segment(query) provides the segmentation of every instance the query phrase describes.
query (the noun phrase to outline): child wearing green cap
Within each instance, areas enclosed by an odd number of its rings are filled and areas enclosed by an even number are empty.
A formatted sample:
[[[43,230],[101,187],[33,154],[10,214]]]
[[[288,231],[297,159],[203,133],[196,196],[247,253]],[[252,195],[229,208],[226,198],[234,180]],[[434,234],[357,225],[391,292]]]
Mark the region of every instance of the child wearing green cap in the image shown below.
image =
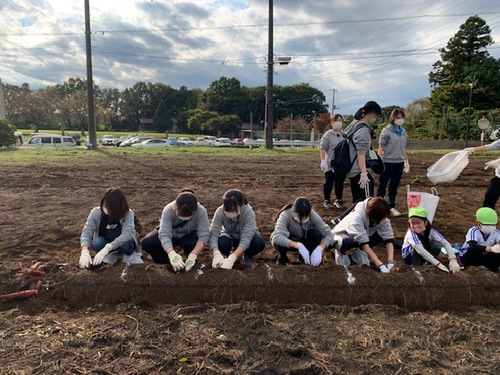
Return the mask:
[[[500,232],[497,228],[498,216],[494,209],[487,207],[482,207],[476,211],[476,225],[470,228],[467,233],[465,243],[460,251],[460,259],[465,266],[482,266],[486,267],[494,272],[498,272],[500,263]]]
[[[409,228],[405,236],[402,251],[402,257],[405,262],[410,265],[421,265],[427,262],[445,272],[450,272],[454,273],[459,272],[461,268],[456,259],[456,257],[450,243],[436,230],[431,225],[430,221],[427,219],[428,215],[428,211],[422,207],[414,207],[409,210]],[[445,247],[449,261],[449,269],[436,258],[440,252],[441,247]]]

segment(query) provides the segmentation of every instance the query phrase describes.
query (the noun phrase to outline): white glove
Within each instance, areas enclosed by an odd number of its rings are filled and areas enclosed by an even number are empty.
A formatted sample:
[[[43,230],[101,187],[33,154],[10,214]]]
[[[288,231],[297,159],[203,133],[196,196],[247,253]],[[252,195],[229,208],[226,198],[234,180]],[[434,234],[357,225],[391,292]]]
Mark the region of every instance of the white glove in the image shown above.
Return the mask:
[[[361,173],[359,182],[358,183],[361,189],[365,189],[368,187],[369,181],[368,174],[366,171],[365,173]]]
[[[500,167],[500,158],[498,158],[498,159],[490,161],[485,163],[485,165],[484,169],[496,169],[499,165]]]
[[[322,247],[318,245],[313,251],[311,255],[311,260],[310,262],[312,266],[318,266],[320,265],[322,261],[322,257],[323,251]]]
[[[497,245],[493,245],[491,248],[491,252],[493,253],[500,254],[500,244],[495,244]]]
[[[234,254],[230,254],[228,258],[224,259],[223,263],[221,264],[220,268],[225,269],[232,269],[236,260],[236,256]]]
[[[394,267],[395,265],[394,261],[389,261],[386,266],[389,271],[390,273],[391,271]]]
[[[182,259],[182,257],[173,250],[168,253],[168,258],[169,256],[170,263],[174,271],[175,272],[179,271],[183,269],[184,269],[185,265]]]
[[[389,273],[390,271],[386,265],[385,264],[381,264],[379,267],[380,272],[383,273]]]
[[[94,258],[93,263],[94,266],[100,265],[103,261],[104,257],[110,252],[113,250],[113,245],[112,245],[109,243],[105,245],[102,250],[99,251]]]
[[[462,151],[466,151],[468,155],[469,155],[473,153],[474,153],[474,147],[469,147],[467,148],[466,148]]]
[[[310,258],[310,254],[308,249],[301,243],[299,243],[298,250],[303,259],[305,264],[307,265],[311,264]]]
[[[410,171],[410,165],[408,159],[405,159],[404,162],[404,170],[403,168],[404,173],[409,173]]]
[[[90,266],[92,263],[92,259],[90,255],[90,253],[88,249],[83,249],[85,250],[81,250],[81,254],[79,262],[79,267],[83,269],[86,268],[90,267]]]
[[[320,168],[323,172],[327,172],[328,168],[327,161],[325,158],[325,160],[321,160]]]
[[[440,263],[439,263],[435,266],[442,271],[449,273],[449,271],[447,267]]]
[[[214,268],[218,268],[221,266],[225,259],[219,250],[218,250],[213,254],[212,267]]]
[[[460,272],[461,268],[459,264],[458,263],[456,258],[453,258],[449,259],[449,266],[448,264],[449,269],[451,272],[452,273]]]
[[[185,268],[186,272],[189,272],[194,266],[196,262],[197,256],[198,255],[191,252],[188,257],[185,263]]]

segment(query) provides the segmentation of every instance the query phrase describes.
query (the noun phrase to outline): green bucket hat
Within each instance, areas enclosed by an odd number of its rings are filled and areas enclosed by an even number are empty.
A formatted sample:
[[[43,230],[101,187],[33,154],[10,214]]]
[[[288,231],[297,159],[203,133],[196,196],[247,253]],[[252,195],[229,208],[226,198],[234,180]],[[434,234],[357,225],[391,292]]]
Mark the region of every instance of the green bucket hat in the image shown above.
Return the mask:
[[[424,218],[426,219],[428,215],[428,212],[425,208],[421,207],[414,207],[409,210],[408,218],[409,217],[417,217]]]
[[[497,225],[498,221],[498,216],[496,212],[496,211],[491,208],[487,207],[482,207],[476,211],[476,218],[479,223],[487,225]]]

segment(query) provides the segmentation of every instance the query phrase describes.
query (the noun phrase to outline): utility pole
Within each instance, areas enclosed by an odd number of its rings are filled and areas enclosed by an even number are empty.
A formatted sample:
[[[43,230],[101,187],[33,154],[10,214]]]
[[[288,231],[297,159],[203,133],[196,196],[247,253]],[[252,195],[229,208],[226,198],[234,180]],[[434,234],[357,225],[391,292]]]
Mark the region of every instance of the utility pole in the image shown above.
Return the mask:
[[[269,15],[268,46],[268,61],[266,94],[265,131],[265,144],[266,148],[271,149],[273,148],[273,128],[274,124],[273,103],[273,33],[273,0],[269,0]]]
[[[331,89],[332,93],[332,106],[331,115],[333,116],[335,112],[336,108],[335,103],[335,95],[337,91],[338,93],[338,90],[334,88],[335,89]]]
[[[84,0],[85,4],[85,25],[86,47],[86,54],[87,76],[87,90],[88,110],[89,132],[89,137],[91,145],[93,150],[97,150],[97,132],[95,120],[94,106],[93,87],[92,61],[91,48],[91,36],[90,21],[89,0]]]
[[[467,120],[467,124],[465,138],[465,147],[468,147],[469,134],[470,124],[470,113],[472,101],[472,95],[475,82],[474,83],[475,76],[473,80],[470,84],[470,89],[469,102],[467,114],[468,119]]]

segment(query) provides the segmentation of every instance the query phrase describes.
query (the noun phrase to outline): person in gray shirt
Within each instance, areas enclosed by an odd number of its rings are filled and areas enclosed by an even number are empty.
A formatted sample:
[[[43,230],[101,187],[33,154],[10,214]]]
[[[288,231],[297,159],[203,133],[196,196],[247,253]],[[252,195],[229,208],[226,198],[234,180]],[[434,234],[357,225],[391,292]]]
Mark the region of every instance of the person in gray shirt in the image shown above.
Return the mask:
[[[223,194],[223,204],[217,208],[212,219],[210,230],[210,247],[213,253],[212,267],[216,268],[231,269],[236,261],[243,255],[246,262],[247,266],[253,266],[255,262],[253,257],[264,250],[265,246],[265,242],[257,228],[255,214],[243,193],[237,189],[230,189]]]
[[[190,271],[194,267],[197,257],[204,247],[209,241],[209,222],[206,209],[199,203],[196,196],[192,190],[188,189],[183,189],[176,199],[165,206],[162,212],[159,228],[149,233],[143,240],[141,244],[143,250],[150,254],[155,263],[166,264],[170,263],[175,272],[182,270]],[[174,249],[176,247],[181,247],[188,258],[185,263],[181,256]]]
[[[299,197],[293,202],[283,207],[278,214],[274,230],[270,237],[272,246],[280,253],[276,264],[283,265],[290,264],[287,254],[288,251],[294,251],[299,253],[299,260],[306,265],[319,266],[322,261],[323,251],[329,249],[333,244],[333,236],[329,226],[324,222],[317,212],[312,209],[310,201],[305,197]]]

